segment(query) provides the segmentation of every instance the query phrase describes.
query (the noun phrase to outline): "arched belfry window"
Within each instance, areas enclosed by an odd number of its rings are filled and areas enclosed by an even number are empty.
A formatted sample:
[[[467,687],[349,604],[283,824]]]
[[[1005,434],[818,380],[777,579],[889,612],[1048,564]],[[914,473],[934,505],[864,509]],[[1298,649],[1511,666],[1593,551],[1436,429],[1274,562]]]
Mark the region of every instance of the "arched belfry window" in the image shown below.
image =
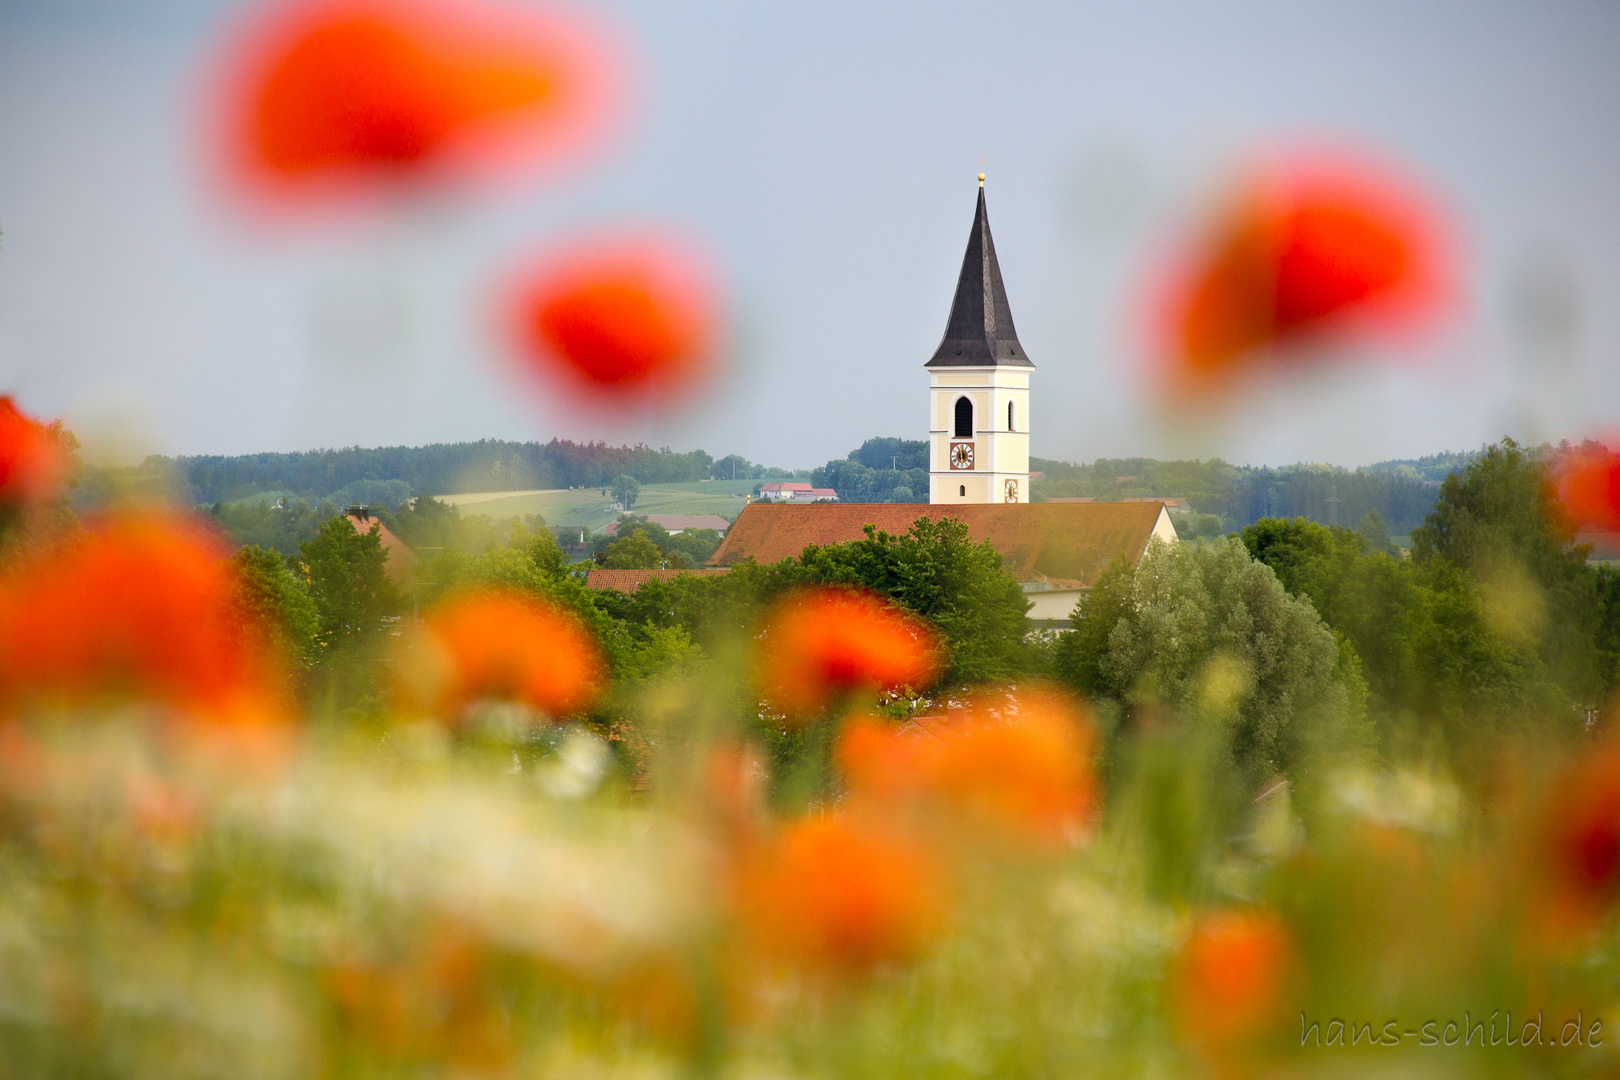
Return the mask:
[[[971,438],[973,434],[973,408],[970,400],[966,396],[957,398],[954,409],[954,437],[961,438]]]
[[[1007,406],[1007,429],[1010,433],[1015,430],[1014,419],[1014,403],[1010,399]]]

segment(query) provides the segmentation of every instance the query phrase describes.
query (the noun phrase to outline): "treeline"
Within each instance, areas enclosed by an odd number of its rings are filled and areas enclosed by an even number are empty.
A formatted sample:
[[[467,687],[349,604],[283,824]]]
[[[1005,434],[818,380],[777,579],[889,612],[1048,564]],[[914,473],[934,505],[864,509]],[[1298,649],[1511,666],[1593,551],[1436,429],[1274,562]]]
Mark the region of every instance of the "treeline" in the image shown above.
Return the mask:
[[[1439,481],[1424,479],[1415,469],[1405,472],[1375,467],[1359,469],[1304,464],[1277,468],[1237,467],[1219,459],[1162,461],[1146,458],[1101,459],[1087,466],[1033,457],[1030,469],[1044,474],[1031,484],[1034,501],[1063,497],[1090,497],[1107,501],[1130,497],[1186,497],[1198,513],[1219,516],[1226,530],[1237,530],[1265,517],[1303,517],[1320,523],[1353,526],[1375,509],[1395,534],[1405,534],[1421,524],[1439,492]],[[1435,460],[1464,460],[1460,455],[1442,455]]]
[[[810,483],[817,488],[833,488],[842,502],[877,503],[927,503],[929,499],[929,444],[925,441],[880,437],[867,440],[844,459],[835,459],[812,471]]]
[[[153,466],[169,468],[182,494],[195,504],[228,502],[261,493],[282,492],[318,501],[361,482],[400,481],[409,486],[411,494],[452,494],[468,492],[602,486],[621,473],[648,484],[698,481],[710,477],[715,461],[705,450],[682,452],[646,446],[611,446],[603,442],[583,443],[554,439],[548,443],[521,443],[496,440],[411,447],[360,448],[229,456],[214,455],[153,460]]]
[[[1218,459],[1162,461],[1148,458],[1100,459],[1088,465],[1031,457],[1031,470],[1044,474],[1032,482],[1032,501],[1064,497],[1088,497],[1108,501],[1131,497],[1185,497],[1203,518],[1196,535],[1239,529],[1261,518],[1301,516],[1327,524],[1354,525],[1375,510],[1393,533],[1404,534],[1420,524],[1434,502],[1441,478],[1467,461],[1471,455],[1443,454],[1412,461],[1388,462],[1358,470],[1320,465],[1297,465],[1274,469],[1235,466]],[[928,503],[929,494],[929,444],[925,441],[887,437],[870,439],[841,459],[833,459],[810,473],[812,486],[832,488],[843,502],[882,503]]]
[[[411,447],[360,448],[231,456],[151,457],[137,468],[87,468],[72,502],[82,510],[114,495],[169,493],[180,501],[209,506],[261,496],[343,506],[356,503],[396,509],[419,494],[605,486],[621,475],[643,484],[690,482],[706,479],[800,480],[835,490],[844,502],[927,503],[929,491],[928,442],[881,436],[814,470],[789,470],[761,465],[734,454],[717,460],[705,451],[571,442],[521,443],[496,440]],[[1197,512],[1219,520],[1219,529],[1236,530],[1270,515],[1352,526],[1375,509],[1394,534],[1408,534],[1431,508],[1441,480],[1473,455],[1448,453],[1419,459],[1385,462],[1355,470],[1306,464],[1275,468],[1240,467],[1221,461],[1163,461],[1147,458],[1100,459],[1088,465],[1032,457],[1032,500],[1085,496],[1109,501],[1129,497],[1187,497]]]

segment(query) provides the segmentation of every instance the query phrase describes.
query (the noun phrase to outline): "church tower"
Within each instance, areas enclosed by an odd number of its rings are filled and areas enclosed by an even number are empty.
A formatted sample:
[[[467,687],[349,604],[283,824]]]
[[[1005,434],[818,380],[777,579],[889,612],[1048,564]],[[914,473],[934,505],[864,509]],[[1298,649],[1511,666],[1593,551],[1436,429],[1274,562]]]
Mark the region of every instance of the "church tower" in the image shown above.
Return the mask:
[[[943,340],[927,365],[930,383],[930,504],[1029,502],[1029,379],[1033,366],[1017,339],[989,228],[981,172],[976,213]]]

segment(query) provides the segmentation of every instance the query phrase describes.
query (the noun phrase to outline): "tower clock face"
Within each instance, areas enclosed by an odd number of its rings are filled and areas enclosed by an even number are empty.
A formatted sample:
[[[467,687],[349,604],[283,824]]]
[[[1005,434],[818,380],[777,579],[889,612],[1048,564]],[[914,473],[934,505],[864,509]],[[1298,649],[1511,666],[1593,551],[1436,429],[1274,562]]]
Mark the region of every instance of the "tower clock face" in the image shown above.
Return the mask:
[[[954,470],[965,470],[972,469],[974,462],[974,448],[972,443],[966,442],[951,443],[949,455],[950,467]]]
[[[1018,491],[1018,481],[1014,479],[1009,479],[1005,481],[1005,502],[1010,504],[1019,502]]]

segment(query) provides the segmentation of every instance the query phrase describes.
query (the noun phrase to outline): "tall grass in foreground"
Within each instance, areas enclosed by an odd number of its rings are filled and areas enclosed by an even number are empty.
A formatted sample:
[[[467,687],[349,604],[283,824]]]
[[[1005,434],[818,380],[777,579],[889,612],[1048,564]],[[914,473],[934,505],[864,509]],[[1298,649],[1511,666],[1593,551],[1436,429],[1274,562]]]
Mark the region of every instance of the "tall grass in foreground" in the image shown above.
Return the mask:
[[[605,684],[590,636],[562,611],[510,593],[460,593],[398,638],[390,711],[370,726],[313,726],[280,694],[271,639],[236,618],[226,555],[185,522],[136,514],[13,557],[0,587],[0,1073],[17,1077],[746,1076],[1282,1076],[1412,1072],[1575,1075],[1612,1071],[1617,999],[1613,906],[1620,880],[1620,751],[1597,739],[1572,754],[1504,746],[1464,788],[1442,766],[1323,756],[1255,791],[1242,787],[1217,720],[1199,715],[1142,718],[1115,744],[1103,784],[1096,735],[1082,702],[1035,685],[936,695],[929,715],[890,720],[875,705],[914,692],[942,669],[931,629],[874,597],[826,588],[791,594],[718,659],[628,691]],[[615,696],[645,744],[640,764],[566,716],[600,695]]]

